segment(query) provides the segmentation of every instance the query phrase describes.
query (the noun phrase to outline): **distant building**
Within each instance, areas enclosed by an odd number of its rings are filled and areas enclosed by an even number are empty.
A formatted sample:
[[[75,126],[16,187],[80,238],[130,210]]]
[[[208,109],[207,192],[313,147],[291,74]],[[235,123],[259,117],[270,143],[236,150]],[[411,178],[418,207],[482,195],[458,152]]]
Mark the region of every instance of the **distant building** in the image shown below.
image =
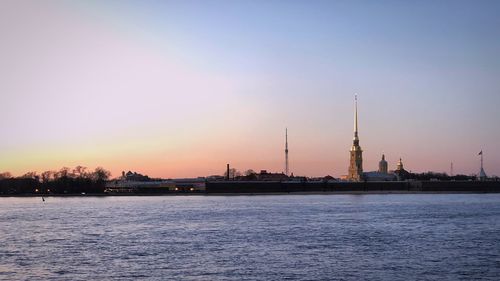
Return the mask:
[[[379,160],[379,167],[378,171],[366,172],[363,173],[363,180],[368,181],[393,181],[397,180],[397,176],[393,173],[388,173],[388,164],[386,160],[385,159],[385,155],[382,155],[382,158],[380,162]]]
[[[209,181],[218,181],[225,180],[226,178],[226,177],[219,175],[212,175],[205,178]]]
[[[181,192],[201,192],[205,190],[206,178],[202,177],[196,178],[186,178],[162,180],[158,179],[150,179],[149,177],[138,174],[139,173],[127,172],[129,173],[122,172],[122,180],[116,180],[107,182],[106,185],[105,193],[158,193]],[[141,176],[146,178],[149,180],[133,180],[136,179],[141,179]],[[128,173],[130,180],[126,179]]]
[[[147,175],[143,175],[136,172],[127,171],[129,172],[125,173],[123,170],[122,172],[122,180],[131,181],[150,181],[150,179]]]
[[[265,170],[261,170],[259,174],[256,174],[256,176],[257,180],[262,181],[284,181],[289,179],[289,178],[286,174],[282,173],[270,173]]]
[[[396,175],[398,181],[409,179],[410,175],[410,173],[404,169],[403,164],[401,159],[400,157],[398,164],[397,162],[397,166],[396,171],[395,169],[393,173]]]
[[[479,179],[482,180],[486,180],[487,178],[487,176],[483,168],[481,168],[479,175]]]
[[[336,181],[338,180],[333,177],[329,175],[328,175],[324,177],[323,176],[322,181],[327,182]]]
[[[261,170],[260,173],[253,173],[243,176],[238,176],[234,178],[234,180],[239,181],[285,181],[296,178],[298,177],[293,177],[293,175],[290,177],[288,176],[284,173],[270,173],[266,171],[268,170]]]
[[[358,130],[358,125],[357,102],[357,96],[355,96],[355,116],[354,131],[354,135],[353,144],[350,150],[350,163],[348,171],[348,175],[347,179],[351,181],[361,181],[363,173],[362,162],[362,150],[359,145]]]
[[[378,172],[383,174],[387,174],[388,172],[388,164],[386,160],[385,161],[385,156],[383,153],[381,161],[379,163],[379,168]]]
[[[374,172],[364,172],[363,175],[363,179],[366,181],[372,182],[375,181],[395,181],[397,178],[395,174],[389,173],[383,173],[376,171],[372,171]]]

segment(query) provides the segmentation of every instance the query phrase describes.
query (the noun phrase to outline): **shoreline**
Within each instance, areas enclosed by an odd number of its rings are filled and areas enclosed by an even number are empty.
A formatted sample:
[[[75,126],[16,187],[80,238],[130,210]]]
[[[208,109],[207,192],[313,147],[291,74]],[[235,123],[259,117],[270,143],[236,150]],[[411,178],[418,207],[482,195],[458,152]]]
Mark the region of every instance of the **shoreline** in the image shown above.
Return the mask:
[[[470,191],[428,191],[386,190],[381,190],[379,191],[308,191],[286,192],[241,192],[209,193],[205,192],[191,193],[165,193],[161,194],[147,193],[139,193],[131,194],[127,193],[121,194],[46,194],[42,195],[28,194],[0,195],[0,198],[19,198],[42,197],[46,198],[55,197],[135,197],[145,197],[178,196],[263,196],[268,195],[272,196],[279,195],[389,195],[393,194],[402,195],[409,194],[407,195],[422,194],[500,194],[500,192]]]

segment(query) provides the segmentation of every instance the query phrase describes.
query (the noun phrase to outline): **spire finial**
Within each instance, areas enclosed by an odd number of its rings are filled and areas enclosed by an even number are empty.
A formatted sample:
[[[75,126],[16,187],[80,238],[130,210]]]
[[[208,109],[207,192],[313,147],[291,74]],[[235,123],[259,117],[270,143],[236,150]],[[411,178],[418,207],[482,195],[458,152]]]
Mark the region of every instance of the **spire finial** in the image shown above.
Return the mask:
[[[355,94],[355,131],[356,135],[358,131],[358,119],[357,104],[357,94]]]
[[[354,140],[357,141],[358,139],[358,117],[357,100],[357,94],[355,94],[355,107],[354,130]]]
[[[285,130],[285,149],[287,153],[288,149],[288,139],[287,135],[288,137],[287,132],[287,127]]]

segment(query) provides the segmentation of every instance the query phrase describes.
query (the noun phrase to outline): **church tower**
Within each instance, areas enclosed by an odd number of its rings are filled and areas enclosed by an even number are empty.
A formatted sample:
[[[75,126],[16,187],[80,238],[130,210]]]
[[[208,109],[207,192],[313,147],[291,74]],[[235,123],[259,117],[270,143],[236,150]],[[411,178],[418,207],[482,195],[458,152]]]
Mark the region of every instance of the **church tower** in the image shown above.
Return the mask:
[[[354,135],[353,144],[350,150],[350,164],[348,174],[348,180],[353,181],[361,181],[363,172],[362,165],[362,150],[359,145],[358,130],[358,123],[357,100],[357,95],[355,95],[355,110]]]
[[[397,166],[396,170],[399,171],[404,170],[403,163],[402,164],[402,160],[400,157],[398,164],[397,162]]]
[[[379,163],[379,168],[378,172],[380,173],[387,174],[388,172],[388,164],[386,160],[385,161],[385,156],[383,153],[381,161]]]

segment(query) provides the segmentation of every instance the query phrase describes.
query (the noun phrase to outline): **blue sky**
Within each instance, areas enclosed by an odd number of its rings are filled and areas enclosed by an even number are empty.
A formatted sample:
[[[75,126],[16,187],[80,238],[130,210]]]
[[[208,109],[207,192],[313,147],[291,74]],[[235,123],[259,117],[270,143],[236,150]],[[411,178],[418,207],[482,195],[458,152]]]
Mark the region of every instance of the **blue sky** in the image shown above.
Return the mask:
[[[496,1],[86,1],[76,2],[54,1],[5,1],[0,27],[8,43],[0,47],[0,57],[9,62],[0,67],[0,90],[10,109],[1,113],[0,129],[9,133],[9,139],[0,141],[0,170],[21,171],[52,169],[75,164],[108,166],[115,175],[122,170],[135,169],[156,176],[192,176],[219,173],[228,161],[241,170],[249,169],[283,170],[283,130],[288,126],[290,134],[291,170],[298,174],[317,176],[328,174],[338,176],[346,173],[352,134],[352,106],[354,93],[358,93],[360,104],[360,135],[365,171],[375,170],[381,154],[385,152],[391,169],[402,156],[406,167],[413,171],[448,171],[450,162],[454,162],[455,171],[467,174],[478,173],[478,150],[485,150],[486,173],[500,175],[500,154],[496,147],[500,140],[497,123],[500,118],[497,107],[500,103],[500,3]],[[85,96],[78,111],[65,109],[63,101],[70,102]],[[55,122],[60,126],[43,126],[39,125]],[[25,124],[33,124],[36,128],[28,130]]]

